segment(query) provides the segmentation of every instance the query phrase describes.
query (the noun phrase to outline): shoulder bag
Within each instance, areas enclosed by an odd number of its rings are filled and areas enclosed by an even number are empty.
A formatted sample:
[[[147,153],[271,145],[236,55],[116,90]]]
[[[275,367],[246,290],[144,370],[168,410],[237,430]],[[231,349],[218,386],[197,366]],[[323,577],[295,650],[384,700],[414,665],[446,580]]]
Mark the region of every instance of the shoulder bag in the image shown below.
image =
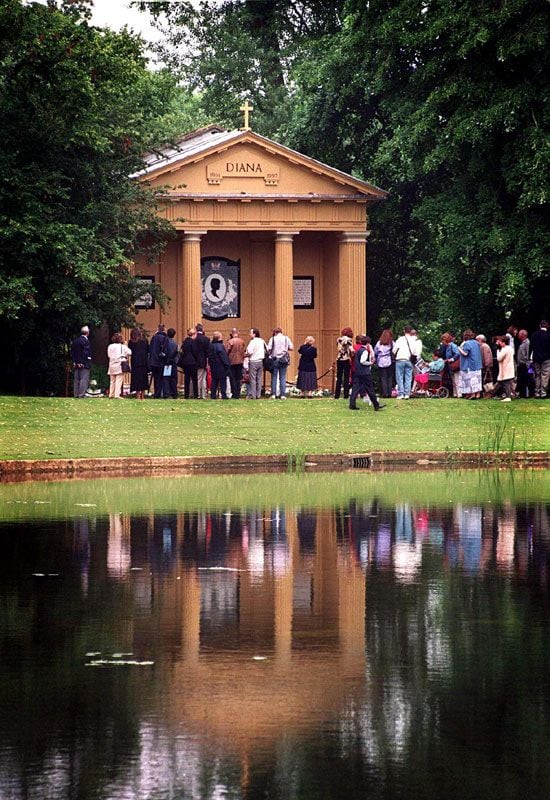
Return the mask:
[[[460,355],[458,352],[454,360],[450,361],[448,365],[451,372],[459,371],[460,369]]]
[[[264,370],[272,373],[273,372],[276,360],[271,354],[273,349],[274,344],[273,337],[272,337],[267,344],[264,345],[264,351],[263,366]]]
[[[418,360],[418,356],[412,352],[409,340],[406,335],[405,337],[408,347],[410,354],[409,361],[414,365],[416,364]]]
[[[289,345],[289,341],[288,337],[285,337],[286,345],[287,349],[285,351],[277,360],[280,366],[288,366],[290,363],[290,354],[288,349]]]

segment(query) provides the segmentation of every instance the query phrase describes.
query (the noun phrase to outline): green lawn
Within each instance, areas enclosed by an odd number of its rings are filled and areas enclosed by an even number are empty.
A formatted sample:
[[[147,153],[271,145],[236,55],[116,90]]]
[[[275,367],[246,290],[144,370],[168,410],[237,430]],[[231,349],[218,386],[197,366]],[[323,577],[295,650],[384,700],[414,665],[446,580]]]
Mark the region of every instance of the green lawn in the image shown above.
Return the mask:
[[[387,407],[378,413],[360,402],[360,412],[350,412],[344,400],[325,399],[274,401],[152,401],[92,399],[0,397],[0,459],[22,459],[189,455],[194,456],[297,453],[365,452],[380,450],[407,451],[451,450],[478,450],[494,443],[496,432],[504,426],[500,449],[509,449],[514,436],[514,448],[521,450],[550,450],[550,402],[534,400],[513,402],[422,399],[406,401],[387,400]]]

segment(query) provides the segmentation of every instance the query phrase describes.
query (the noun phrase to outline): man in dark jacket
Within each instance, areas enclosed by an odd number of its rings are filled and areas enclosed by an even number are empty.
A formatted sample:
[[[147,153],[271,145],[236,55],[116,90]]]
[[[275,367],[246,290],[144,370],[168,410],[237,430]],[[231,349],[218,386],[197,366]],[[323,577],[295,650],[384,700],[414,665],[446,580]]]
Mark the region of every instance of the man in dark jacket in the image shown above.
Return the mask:
[[[163,397],[164,377],[164,366],[166,362],[166,348],[167,338],[164,324],[159,324],[157,331],[151,339],[149,349],[149,365],[153,376],[154,384],[154,398],[159,399]]]
[[[75,398],[85,398],[89,383],[91,364],[92,359],[89,338],[90,331],[87,325],[81,328],[81,335],[72,342],[71,349],[71,357],[73,362],[74,376],[74,381],[73,394]]]
[[[177,399],[177,365],[178,347],[174,337],[176,332],[174,328],[169,328],[167,332],[167,339],[165,349],[166,357],[163,371],[164,381],[163,393],[165,399]]]
[[[550,378],[550,337],[549,324],[547,320],[542,320],[538,330],[534,332],[531,338],[532,358],[533,366],[535,374],[535,397],[540,398],[547,397],[548,385]]]
[[[198,384],[198,396],[201,400],[207,397],[207,363],[210,343],[210,339],[204,334],[204,329],[202,324],[198,323],[195,327],[197,333],[195,340],[197,364]]]

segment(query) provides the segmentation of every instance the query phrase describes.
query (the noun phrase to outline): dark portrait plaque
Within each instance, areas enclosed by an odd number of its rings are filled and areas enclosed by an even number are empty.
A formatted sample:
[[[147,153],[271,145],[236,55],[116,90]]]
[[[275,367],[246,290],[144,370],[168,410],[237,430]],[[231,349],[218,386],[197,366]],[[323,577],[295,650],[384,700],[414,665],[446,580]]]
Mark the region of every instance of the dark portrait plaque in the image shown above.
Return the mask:
[[[234,261],[223,257],[209,256],[201,259],[201,283],[202,317],[214,321],[229,318],[236,318],[240,316],[240,261]]]
[[[143,284],[144,293],[135,300],[134,306],[136,310],[150,310],[155,308],[155,300],[151,293],[147,291],[147,286],[155,283],[155,276],[142,276],[140,275],[135,277],[139,282]]]
[[[314,276],[294,276],[293,281],[294,305],[294,309],[314,309]]]

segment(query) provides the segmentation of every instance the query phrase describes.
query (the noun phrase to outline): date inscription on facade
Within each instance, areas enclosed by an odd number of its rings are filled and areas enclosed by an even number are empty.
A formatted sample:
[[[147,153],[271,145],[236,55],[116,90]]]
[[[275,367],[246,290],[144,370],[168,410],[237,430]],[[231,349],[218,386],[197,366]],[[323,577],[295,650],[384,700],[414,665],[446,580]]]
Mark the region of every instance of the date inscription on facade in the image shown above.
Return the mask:
[[[219,185],[226,178],[259,178],[263,179],[266,185],[278,185],[280,178],[280,170],[278,165],[269,163],[262,160],[251,159],[249,160],[227,160],[221,161],[207,165],[207,180],[210,185]]]

